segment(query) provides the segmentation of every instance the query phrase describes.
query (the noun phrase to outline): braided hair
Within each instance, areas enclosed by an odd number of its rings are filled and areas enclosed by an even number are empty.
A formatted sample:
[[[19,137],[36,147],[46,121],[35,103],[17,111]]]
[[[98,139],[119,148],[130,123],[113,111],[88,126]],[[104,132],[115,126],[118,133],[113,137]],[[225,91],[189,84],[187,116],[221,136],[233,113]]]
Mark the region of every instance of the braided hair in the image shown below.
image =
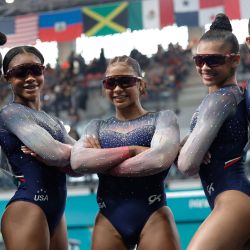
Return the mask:
[[[108,70],[109,66],[113,65],[113,64],[122,62],[125,63],[133,69],[136,74],[140,77],[142,77],[142,71],[140,66],[138,62],[134,59],[126,55],[122,55],[124,56],[117,56],[113,58],[109,61],[109,63],[107,67]]]

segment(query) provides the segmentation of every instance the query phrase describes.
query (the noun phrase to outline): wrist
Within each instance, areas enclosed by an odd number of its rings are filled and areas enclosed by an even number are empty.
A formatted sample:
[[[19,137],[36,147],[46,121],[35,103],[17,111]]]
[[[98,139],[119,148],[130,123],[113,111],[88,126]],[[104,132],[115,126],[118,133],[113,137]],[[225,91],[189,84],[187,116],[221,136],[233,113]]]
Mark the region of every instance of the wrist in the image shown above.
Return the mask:
[[[127,149],[128,147],[129,157],[132,157],[136,155],[136,151],[134,146],[128,146]]]

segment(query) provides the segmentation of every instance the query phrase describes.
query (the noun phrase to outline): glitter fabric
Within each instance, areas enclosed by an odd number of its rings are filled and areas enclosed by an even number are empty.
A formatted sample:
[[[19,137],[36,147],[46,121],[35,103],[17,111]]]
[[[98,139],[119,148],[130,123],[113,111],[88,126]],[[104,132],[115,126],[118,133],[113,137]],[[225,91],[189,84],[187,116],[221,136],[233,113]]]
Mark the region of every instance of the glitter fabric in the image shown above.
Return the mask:
[[[37,111],[16,103],[11,103],[3,108],[0,113],[0,143],[1,147],[8,159],[10,168],[4,170],[11,175],[18,178],[22,177],[17,191],[8,204],[17,200],[25,200],[36,204],[44,210],[49,224],[50,232],[52,232],[60,220],[64,211],[66,196],[66,178],[64,173],[58,170],[55,166],[59,166],[65,164],[69,164],[69,159],[61,157],[67,153],[58,154],[62,148],[62,143],[69,143],[70,141],[66,131],[61,123],[55,118],[50,116],[42,111]],[[44,159],[51,163],[52,166],[47,166],[29,155],[24,154],[21,150],[21,145],[26,145]]]
[[[215,197],[221,192],[227,190],[238,190],[250,195],[250,185],[244,171],[243,150],[248,138],[248,124],[244,97],[236,85],[224,87],[206,96],[192,118],[191,125],[191,132],[187,141],[181,150],[178,161],[178,165],[181,170],[191,175],[199,173],[201,178],[202,184],[210,205],[213,209]],[[208,150],[211,154],[211,161],[209,165],[202,164],[203,159]]]
[[[169,169],[176,157],[179,149],[179,129],[177,123],[176,117],[172,111],[162,111],[160,112],[150,112],[142,116],[132,120],[121,121],[114,117],[104,120],[96,120],[91,122],[86,128],[81,140],[74,145],[72,152],[72,167],[84,173],[86,171],[98,172],[99,180],[99,185],[97,195],[97,201],[99,205],[101,213],[108,219],[121,235],[128,246],[131,247],[138,243],[139,236],[142,229],[151,214],[161,207],[166,205],[166,200],[164,188],[164,181],[169,171]],[[133,157],[125,159],[118,149],[127,146],[132,146],[134,145],[148,147],[148,149]],[[100,141],[101,149],[88,148],[83,148],[83,141],[86,135],[95,136]],[[109,169],[115,170],[115,176],[110,174]]]

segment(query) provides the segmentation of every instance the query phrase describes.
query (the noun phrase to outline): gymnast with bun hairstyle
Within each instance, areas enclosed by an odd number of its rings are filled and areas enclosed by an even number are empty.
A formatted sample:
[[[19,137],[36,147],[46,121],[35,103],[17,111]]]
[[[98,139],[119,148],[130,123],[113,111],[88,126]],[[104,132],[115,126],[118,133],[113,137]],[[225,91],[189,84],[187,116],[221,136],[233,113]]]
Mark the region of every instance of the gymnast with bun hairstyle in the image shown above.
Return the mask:
[[[62,123],[56,118],[44,112],[41,108],[40,96],[44,82],[44,59],[42,54],[35,47],[29,46],[21,46],[10,49],[5,56],[3,62],[3,70],[5,78],[12,88],[13,94],[13,101],[0,110],[0,145],[9,162],[8,168],[2,170],[14,179],[17,184],[17,190],[7,205],[1,221],[1,230],[6,248],[9,250],[25,250],[29,249],[44,250],[68,250],[67,231],[64,216],[64,212],[67,192],[66,191],[66,177],[65,173],[73,174],[70,167],[70,157],[72,145],[76,142],[67,133]]]
[[[200,75],[204,85],[208,88],[208,94],[204,99],[194,114],[191,121],[191,131],[185,143],[180,151],[178,159],[178,168],[184,173],[188,175],[194,175],[199,174],[206,197],[212,210],[211,214],[207,218],[201,225],[192,239],[187,249],[190,250],[234,250],[247,249],[247,243],[250,237],[250,184],[245,173],[244,166],[245,153],[244,148],[248,139],[248,124],[247,113],[244,96],[237,84],[236,75],[236,70],[240,62],[239,45],[236,37],[232,32],[232,28],[229,20],[227,16],[223,14],[218,14],[207,32],[200,39],[194,60],[198,74]]]

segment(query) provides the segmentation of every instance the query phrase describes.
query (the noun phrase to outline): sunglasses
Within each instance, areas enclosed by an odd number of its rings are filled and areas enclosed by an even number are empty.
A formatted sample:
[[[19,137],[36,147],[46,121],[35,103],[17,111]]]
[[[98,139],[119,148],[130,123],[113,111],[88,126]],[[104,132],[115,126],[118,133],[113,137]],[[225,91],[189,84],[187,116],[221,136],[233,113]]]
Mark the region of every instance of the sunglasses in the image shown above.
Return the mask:
[[[203,67],[204,64],[211,68],[212,67],[216,67],[222,65],[224,65],[226,63],[227,59],[231,57],[237,55],[235,54],[222,55],[220,54],[197,54],[197,55],[193,57],[193,59],[197,67]]]
[[[42,75],[45,68],[44,65],[37,63],[28,63],[24,64],[21,64],[12,68],[7,71],[5,75],[6,79],[8,79],[12,77],[19,78],[24,78],[28,76],[30,74],[34,76],[38,76]]]
[[[118,86],[123,89],[124,89],[135,86],[137,82],[138,81],[142,79],[141,77],[132,76],[128,75],[115,75],[117,76],[112,76],[106,77],[103,81],[103,87],[106,89],[114,90],[116,87],[117,86]]]

